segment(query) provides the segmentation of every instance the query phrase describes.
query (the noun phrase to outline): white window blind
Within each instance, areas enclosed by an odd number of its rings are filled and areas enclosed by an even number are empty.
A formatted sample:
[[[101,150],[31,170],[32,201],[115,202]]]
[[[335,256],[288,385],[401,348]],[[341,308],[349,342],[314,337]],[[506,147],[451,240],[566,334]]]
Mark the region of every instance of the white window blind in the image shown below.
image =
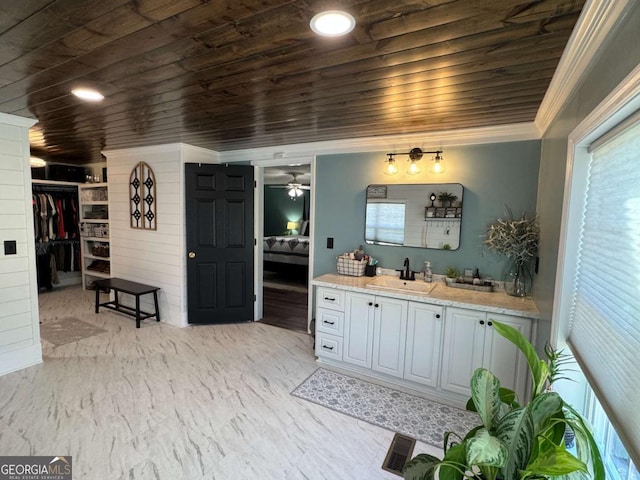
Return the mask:
[[[380,203],[367,203],[366,210],[366,240],[375,242],[402,245],[404,241],[405,215],[405,203]]]
[[[621,438],[632,456],[640,459],[640,124],[636,124],[592,150],[580,240],[576,246],[578,263],[573,293],[568,343]]]

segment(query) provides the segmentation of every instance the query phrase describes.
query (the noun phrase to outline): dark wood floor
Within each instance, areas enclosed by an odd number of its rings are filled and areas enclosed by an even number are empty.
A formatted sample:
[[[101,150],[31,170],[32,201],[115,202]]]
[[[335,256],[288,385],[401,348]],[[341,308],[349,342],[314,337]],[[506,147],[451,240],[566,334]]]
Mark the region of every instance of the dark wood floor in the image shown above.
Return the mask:
[[[288,329],[307,332],[307,318],[308,300],[306,292],[291,291],[265,287],[263,301],[263,318],[261,322]]]

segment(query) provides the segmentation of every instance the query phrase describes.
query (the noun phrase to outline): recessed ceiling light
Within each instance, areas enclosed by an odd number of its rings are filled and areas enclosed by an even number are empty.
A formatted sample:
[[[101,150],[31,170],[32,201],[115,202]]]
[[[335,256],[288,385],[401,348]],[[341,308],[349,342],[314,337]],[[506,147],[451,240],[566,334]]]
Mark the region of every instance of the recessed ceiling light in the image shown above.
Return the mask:
[[[72,93],[76,96],[84,100],[96,102],[104,99],[104,96],[99,92],[95,90],[86,88],[77,88],[72,90]]]
[[[350,32],[354,29],[356,23],[354,17],[347,12],[335,10],[329,10],[317,14],[311,19],[310,26],[313,32],[319,35],[331,37],[344,35]]]
[[[38,157],[35,157],[31,156],[30,159],[30,166],[33,167],[38,168],[45,167],[46,165],[46,161]]]

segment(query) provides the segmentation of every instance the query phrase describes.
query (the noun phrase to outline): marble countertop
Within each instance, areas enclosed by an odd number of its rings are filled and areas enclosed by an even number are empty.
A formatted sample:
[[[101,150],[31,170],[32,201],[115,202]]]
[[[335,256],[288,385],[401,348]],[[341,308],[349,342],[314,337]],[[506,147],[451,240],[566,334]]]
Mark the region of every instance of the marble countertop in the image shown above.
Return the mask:
[[[437,305],[467,308],[494,313],[498,313],[535,319],[539,319],[539,312],[533,300],[529,297],[524,298],[508,296],[504,291],[482,292],[447,287],[444,282],[435,282],[436,286],[428,295],[417,292],[410,292],[386,291],[366,286],[377,277],[357,277],[334,274],[326,274],[316,278],[312,281],[312,285],[339,288],[345,290],[409,300]]]

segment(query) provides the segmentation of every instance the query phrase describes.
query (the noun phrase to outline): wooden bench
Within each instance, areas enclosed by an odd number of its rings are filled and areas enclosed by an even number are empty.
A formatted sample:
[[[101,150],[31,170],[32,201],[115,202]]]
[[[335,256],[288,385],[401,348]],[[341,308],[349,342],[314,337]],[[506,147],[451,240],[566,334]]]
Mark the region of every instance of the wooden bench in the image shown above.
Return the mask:
[[[104,307],[136,318],[136,328],[140,328],[140,321],[147,318],[156,317],[156,321],[160,322],[160,316],[158,302],[157,293],[160,288],[118,278],[109,278],[95,281],[95,313],[99,313],[99,307]],[[140,295],[153,293],[155,309],[155,313],[149,313],[140,310]],[[125,293],[135,296],[135,308],[120,304],[118,294]],[[101,290],[107,291],[114,290],[114,300],[106,302],[100,303],[99,295]]]

